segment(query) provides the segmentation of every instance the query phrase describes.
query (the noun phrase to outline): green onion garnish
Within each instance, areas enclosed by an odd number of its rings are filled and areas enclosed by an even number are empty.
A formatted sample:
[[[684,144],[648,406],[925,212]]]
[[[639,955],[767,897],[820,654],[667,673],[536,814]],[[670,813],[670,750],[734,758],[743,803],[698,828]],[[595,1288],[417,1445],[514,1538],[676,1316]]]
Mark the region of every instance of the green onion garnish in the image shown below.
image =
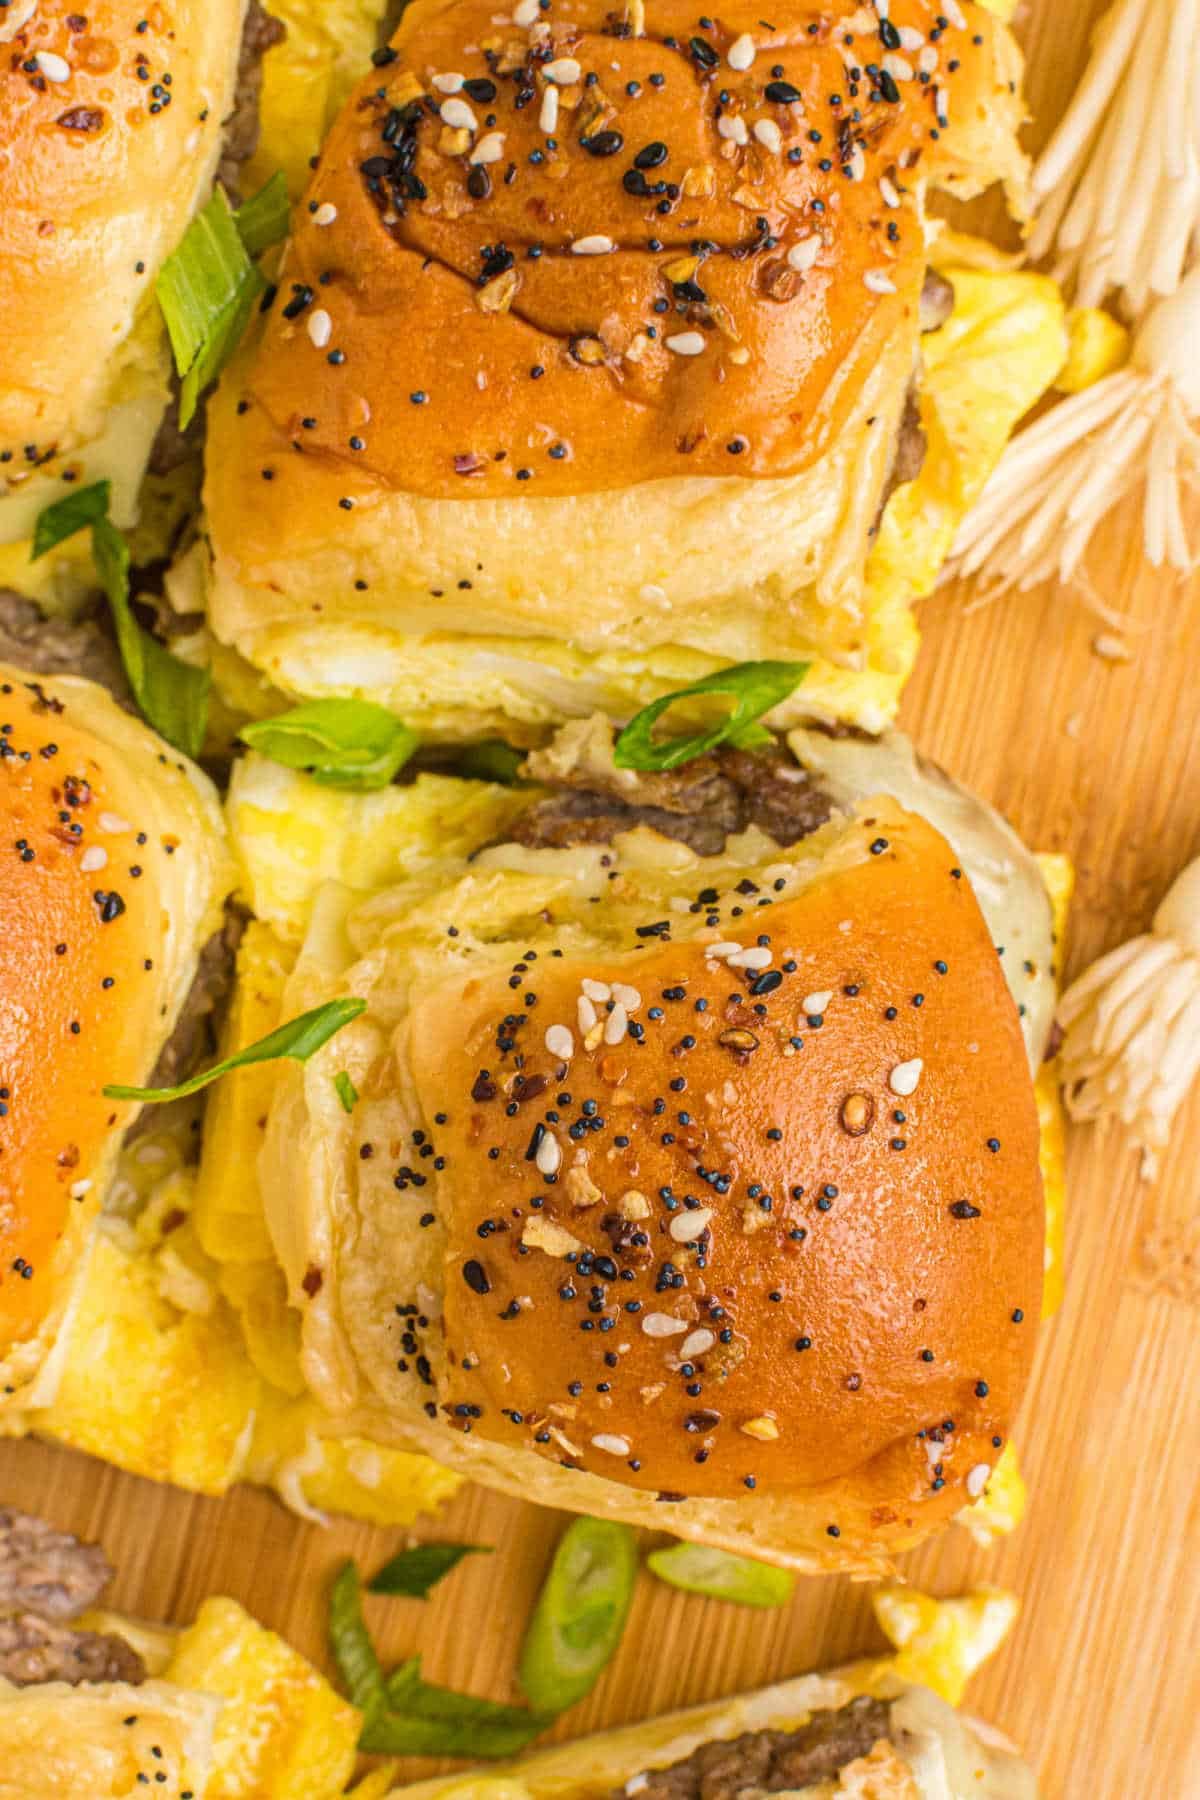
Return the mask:
[[[44,509],[36,522],[31,560],[37,559],[87,525],[91,528],[92,559],[108,600],[124,669],[135,699],[144,717],[169,743],[190,756],[197,755],[204,741],[210,681],[208,671],[183,663],[137,623],[129,599],[129,552],[125,539],[109,519],[110,483],[104,480],[68,495]]]
[[[238,343],[266,281],[251,257],[286,231],[286,193],[281,196],[278,176],[235,215],[220,186],[192,221],[182,241],[163,264],[155,286],[181,384],[178,425],[184,430],[194,415],[200,394],[216,379]]]
[[[368,1591],[373,1594],[410,1597],[425,1599],[434,1585],[440,1581],[467,1556],[474,1554],[491,1554],[491,1546],[456,1543],[435,1543],[418,1545],[400,1552],[381,1567],[368,1584]]]
[[[238,232],[249,255],[254,258],[287,236],[290,208],[286,179],[282,171],[277,171],[258,192],[240,206],[233,216]]]
[[[249,724],[239,734],[243,742],[279,764],[309,773],[320,784],[346,789],[368,790],[386,787],[417,747],[420,738],[387,709],[366,700],[336,698],[312,702],[271,718]]]
[[[528,1628],[519,1663],[519,1680],[532,1705],[541,1712],[559,1712],[589,1693],[619,1645],[633,1595],[638,1566],[635,1533],[623,1524],[581,1516],[568,1527],[559,1543]]]
[[[385,1678],[362,1614],[361,1585],[356,1565],[347,1562],[338,1575],[331,1594],[330,1637],[333,1653],[352,1701],[365,1714],[360,1746],[365,1752],[389,1755],[450,1756],[492,1759],[514,1755],[554,1721],[523,1709],[485,1700],[424,1682],[418,1656],[405,1662]]]
[[[148,1103],[162,1103],[192,1095],[233,1070],[284,1058],[304,1063],[351,1021],[365,1011],[367,1002],[360,998],[345,998],[331,1001],[306,1012],[228,1058],[171,1088],[148,1088],[108,1085],[102,1089],[106,1097]]]
[[[788,1571],[702,1545],[681,1542],[648,1554],[647,1565],[654,1574],[669,1584],[685,1591],[756,1608],[775,1608],[788,1603],[794,1588],[794,1576]]]
[[[334,1076],[334,1087],[344,1111],[348,1114],[352,1113],[359,1097],[358,1092],[352,1079],[348,1072],[343,1070]]]
[[[739,664],[706,676],[696,683],[653,701],[635,716],[618,735],[613,752],[616,766],[646,771],[671,770],[726,742],[737,748],[756,748],[771,742],[770,734],[755,722],[789,696],[802,681],[810,665],[796,662],[764,661]],[[662,714],[679,701],[711,694],[725,694],[736,702],[731,713],[716,725],[692,736],[656,739],[652,730]]]
[[[45,508],[36,520],[30,561],[36,561],[81,530],[108,516],[111,497],[111,483],[106,479],[69,493]]]

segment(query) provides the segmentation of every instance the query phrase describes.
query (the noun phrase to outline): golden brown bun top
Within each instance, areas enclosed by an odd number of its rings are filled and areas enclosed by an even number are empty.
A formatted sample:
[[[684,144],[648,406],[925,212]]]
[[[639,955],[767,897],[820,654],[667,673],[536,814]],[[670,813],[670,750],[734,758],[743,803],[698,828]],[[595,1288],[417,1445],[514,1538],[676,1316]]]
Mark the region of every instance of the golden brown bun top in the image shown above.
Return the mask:
[[[154,275],[183,234],[195,205],[206,197],[232,97],[244,0],[13,0],[0,14],[0,382],[0,453],[9,455],[0,476],[12,479],[98,429],[108,364],[132,327],[140,305],[152,304]]]
[[[572,494],[663,476],[785,476],[805,470],[829,448],[867,372],[898,333],[915,341],[925,251],[917,189],[923,179],[955,170],[957,133],[969,140],[972,165],[993,118],[998,142],[1019,118],[1009,34],[979,5],[966,1],[966,29],[938,24],[935,0],[897,0],[886,28],[869,7],[775,8],[769,27],[747,0],[712,18],[674,0],[648,5],[642,36],[602,0],[523,0],[514,23],[498,23],[494,0],[414,0],[393,39],[394,58],[362,83],[333,130],[297,219],[276,307],[250,371],[237,373],[242,458],[274,484],[249,494],[248,505],[286,508],[289,464],[300,450],[345,473],[344,502],[366,504],[375,485],[435,497]],[[901,29],[923,50],[888,51]],[[936,72],[918,79],[922,52]]]
[[[0,1363],[7,1346],[30,1335],[56,1297],[55,1253],[73,1207],[98,1200],[108,1142],[134,1110],[103,1097],[105,1083],[142,1083],[169,1031],[224,888],[219,811],[203,777],[91,683],[70,679],[32,681],[0,663]]]
[[[866,818],[857,852],[772,907],[747,894],[740,942],[769,952],[769,968],[734,968],[655,920],[640,958],[518,960],[512,976],[456,977],[415,1009],[407,1042],[423,1110],[442,1105],[430,1137],[452,1189],[444,1307],[450,1424],[631,1485],[681,1496],[787,1496],[830,1483],[832,1522],[838,1493],[882,1507],[876,1527],[923,1501],[923,1517],[963,1505],[970,1468],[995,1461],[1030,1371],[1042,1283],[1043,1210],[1036,1113],[1019,1023],[980,909],[945,840],[924,821],[897,808],[886,827]],[[639,1035],[581,1042],[578,1003],[584,981],[634,984]],[[572,1031],[572,1055],[551,1053],[544,1036],[556,1024]]]

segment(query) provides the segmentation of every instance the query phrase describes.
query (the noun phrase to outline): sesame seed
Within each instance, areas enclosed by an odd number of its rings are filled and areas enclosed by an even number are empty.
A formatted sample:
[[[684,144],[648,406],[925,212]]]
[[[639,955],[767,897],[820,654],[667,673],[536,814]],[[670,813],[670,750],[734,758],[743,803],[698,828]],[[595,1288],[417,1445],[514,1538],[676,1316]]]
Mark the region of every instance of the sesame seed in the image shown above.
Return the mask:
[[[558,1140],[548,1131],[542,1138],[537,1148],[534,1159],[536,1168],[544,1175],[556,1174],[561,1164],[562,1154]]]
[[[602,1433],[592,1437],[591,1442],[593,1447],[611,1455],[624,1457],[629,1455],[631,1446],[626,1438],[613,1434]]]
[[[800,240],[788,251],[787,260],[789,267],[799,272],[803,272],[814,266],[821,249],[821,238],[814,234]]]
[[[919,1082],[923,1068],[923,1059],[915,1058],[892,1067],[888,1077],[888,1085],[895,1094],[906,1097],[914,1093]]]
[[[455,96],[444,101],[440,109],[440,116],[446,125],[456,129],[464,128],[472,132],[477,129],[477,119],[473,110],[467,102]]]
[[[539,115],[539,127],[544,134],[551,135],[557,127],[559,110],[559,96],[557,88],[551,85],[546,88],[544,92]]]
[[[468,159],[469,163],[475,167],[498,163],[503,157],[505,133],[494,131],[485,134],[471,152]]]
[[[763,970],[770,965],[773,956],[768,946],[755,946],[740,948],[734,953],[727,955],[725,959],[728,967],[752,970]]]
[[[452,95],[458,93],[463,86],[464,78],[461,74],[454,72],[434,74],[431,84],[436,91],[444,95]]]
[[[571,245],[572,255],[598,255],[610,253],[616,248],[612,239],[602,234],[594,234],[575,240]]]
[[[332,332],[332,322],[330,314],[323,309],[317,309],[309,315],[307,325],[308,334],[314,347],[322,349],[329,343]]]
[[[748,70],[755,60],[756,50],[752,36],[748,33],[742,33],[731,45],[727,53],[727,61],[730,67],[739,72]]]
[[[705,339],[702,333],[694,330],[669,336],[665,340],[666,347],[676,354],[684,356],[698,356],[705,350]]]
[[[967,1474],[965,1484],[968,1494],[974,1499],[978,1498],[983,1492],[991,1473],[990,1465],[982,1462],[973,1466]]]
[[[894,283],[885,271],[873,269],[864,272],[863,279],[865,285],[872,293],[881,294],[893,293],[897,291]]]
[[[326,202],[319,205],[313,215],[313,221],[316,226],[325,227],[332,225],[335,221],[338,215],[337,207],[331,202]]]
[[[566,57],[557,59],[544,65],[541,72],[547,81],[560,86],[572,86],[578,83],[581,77],[581,66],[575,58]]]
[[[40,72],[49,80],[56,83],[62,83],[68,80],[71,72],[69,64],[60,55],[46,51],[40,51],[34,58]]]
[[[684,1358],[692,1358],[702,1355],[714,1346],[716,1339],[715,1333],[706,1328],[700,1328],[688,1334],[680,1348],[680,1355]]]
[[[569,1028],[560,1024],[551,1026],[546,1032],[544,1041],[546,1049],[554,1056],[564,1061],[569,1060],[574,1053],[574,1038]]]
[[[653,1312],[645,1315],[642,1321],[642,1329],[645,1334],[653,1338],[665,1338],[687,1332],[689,1322],[661,1312]]]
[[[802,1010],[808,1017],[823,1015],[833,997],[832,991],[826,990],[810,994],[802,1002]]]
[[[765,119],[759,119],[753,127],[753,135],[771,154],[778,154],[782,146],[782,136],[778,126],[773,120]]]
[[[697,1209],[680,1213],[672,1219],[669,1228],[670,1235],[676,1242],[685,1243],[691,1242],[701,1236],[712,1218],[712,1209],[702,1207]]]
[[[611,1046],[621,1043],[626,1035],[629,1021],[625,1007],[619,1003],[615,1003],[611,1012],[606,1019],[604,1031],[604,1042]]]

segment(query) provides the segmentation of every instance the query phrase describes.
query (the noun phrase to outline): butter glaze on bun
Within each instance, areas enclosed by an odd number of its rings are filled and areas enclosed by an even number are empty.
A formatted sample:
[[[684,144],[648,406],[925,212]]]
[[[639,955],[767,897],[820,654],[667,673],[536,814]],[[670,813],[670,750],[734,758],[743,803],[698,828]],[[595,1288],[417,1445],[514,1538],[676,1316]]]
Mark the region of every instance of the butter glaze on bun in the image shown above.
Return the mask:
[[[626,1519],[799,1567],[879,1568],[979,1495],[1006,1439],[1031,1366],[1042,1285],[1043,1213],[1036,1110],[1020,1022],[986,923],[956,854],[927,821],[878,795],[784,852],[761,839],[707,859],[643,830],[582,851],[485,850],[459,879],[429,895],[402,889],[352,910],[344,926],[357,953],[323,991],[364,993],[369,1010],[337,1045],[361,1097],[352,1119],[340,1118],[328,1056],[281,1075],[260,1174],[273,1232],[304,1322],[306,1373],[326,1407],[491,1484],[542,1502]],[[293,997],[311,995],[336,932],[326,917],[297,968]]]
[[[245,0],[90,0],[82,7],[67,0],[14,0],[0,15],[0,314],[0,543],[29,536],[38,510],[54,497],[64,469],[87,481],[110,475],[118,484],[118,513],[127,515],[167,398],[165,340],[154,297],[154,278],[210,188],[235,87]]]
[[[71,678],[34,680],[0,664],[0,1206],[0,1405],[45,1403],[20,1390],[37,1375],[54,1340],[121,1135],[137,1109],[103,1097],[105,1083],[140,1085],[150,1073],[191,984],[200,947],[216,926],[231,879],[217,797],[206,777],[91,683]]]
[[[295,224],[276,305],[261,341],[229,372],[213,405],[206,501],[214,559],[209,600],[216,629],[287,683],[288,633],[353,624],[392,636],[566,641],[587,652],[678,646],[731,660],[816,650],[852,667],[865,657],[862,572],[918,350],[925,187],[939,183],[967,192],[1019,170],[1019,58],[1007,29],[976,3],[942,26],[933,0],[896,0],[893,24],[842,0],[819,13],[788,6],[769,29],[747,5],[703,28],[679,0],[613,14],[596,0],[563,0],[498,26],[490,0],[418,0],[405,10],[389,60],[364,81],[336,124]]]

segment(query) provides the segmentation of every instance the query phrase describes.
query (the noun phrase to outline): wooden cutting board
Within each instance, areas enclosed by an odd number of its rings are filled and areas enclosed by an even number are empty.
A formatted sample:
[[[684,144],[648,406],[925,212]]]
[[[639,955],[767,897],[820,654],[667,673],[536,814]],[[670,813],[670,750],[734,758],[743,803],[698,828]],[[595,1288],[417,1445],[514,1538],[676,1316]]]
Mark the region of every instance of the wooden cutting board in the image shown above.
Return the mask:
[[[1196,1199],[1200,1093],[1182,1114],[1156,1184],[1141,1184],[1133,1158],[1092,1129],[1072,1132],[1069,1150],[1068,1300],[1042,1338],[1037,1374],[1017,1437],[1032,1497],[1025,1525],[997,1551],[982,1552],[958,1529],[906,1561],[917,1585],[945,1595],[982,1581],[1016,1589],[1024,1607],[1013,1636],[971,1690],[970,1703],[1025,1745],[1055,1800],[1180,1800],[1200,1794],[1200,1214]],[[968,613],[961,593],[946,592],[924,606],[925,651],[905,700],[903,724],[929,753],[1005,811],[1031,845],[1071,853],[1080,877],[1067,954],[1069,973],[1148,924],[1158,897],[1200,844],[1200,581],[1187,590],[1142,565],[1134,512],[1113,518],[1102,547],[1109,599],[1125,613],[1133,660],[1113,665],[1091,648],[1101,624],[1070,597],[1044,591]],[[0,1446],[0,1497],[104,1542],[119,1571],[112,1603],[147,1617],[188,1621],[207,1593],[228,1592],[311,1655],[323,1659],[323,1586],[332,1567],[348,1553],[374,1567],[397,1542],[397,1534],[344,1523],[325,1530],[301,1523],[265,1494],[245,1489],[218,1503],[159,1488],[78,1456],[31,1443]],[[765,1615],[685,1596],[643,1577],[622,1651],[590,1699],[562,1721],[564,1737],[773,1680],[879,1647],[865,1588],[835,1577],[802,1581],[789,1608]],[[496,1555],[467,1563],[432,1603],[377,1602],[373,1622],[388,1656],[423,1650],[428,1678],[506,1698],[522,1629],[562,1518],[479,1490],[467,1490],[425,1535],[494,1543]],[[1073,0],[1037,0],[1023,29],[1042,141],[1082,67],[1087,26],[1101,8]]]

